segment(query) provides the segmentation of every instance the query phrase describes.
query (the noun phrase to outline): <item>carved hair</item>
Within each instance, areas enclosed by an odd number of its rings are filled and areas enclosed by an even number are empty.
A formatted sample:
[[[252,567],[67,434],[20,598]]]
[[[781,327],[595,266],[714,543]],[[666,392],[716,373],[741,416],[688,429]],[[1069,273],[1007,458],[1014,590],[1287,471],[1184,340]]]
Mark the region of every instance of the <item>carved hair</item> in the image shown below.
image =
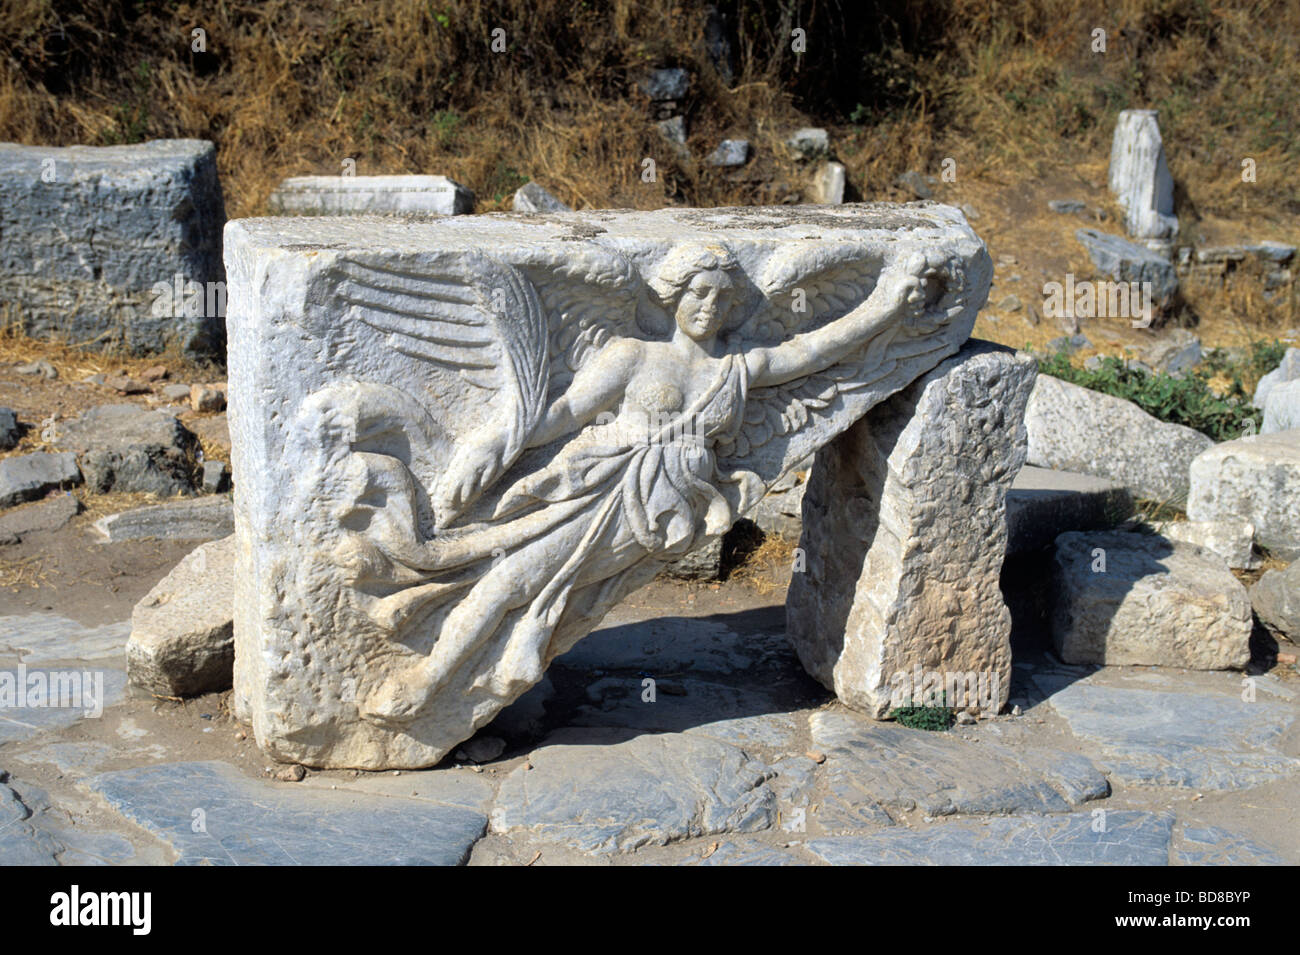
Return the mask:
[[[738,262],[727,249],[719,245],[689,244],[675,248],[661,261],[649,283],[655,294],[663,305],[671,310],[684,289],[695,275],[705,271],[731,271],[739,268]]]
[[[638,309],[637,323],[644,331],[656,336],[666,333],[673,326],[672,317],[681,294],[695,276],[701,272],[717,270],[727,272],[739,269],[739,263],[724,246],[698,243],[677,246],[660,262],[647,283],[664,314],[646,314],[644,309]]]

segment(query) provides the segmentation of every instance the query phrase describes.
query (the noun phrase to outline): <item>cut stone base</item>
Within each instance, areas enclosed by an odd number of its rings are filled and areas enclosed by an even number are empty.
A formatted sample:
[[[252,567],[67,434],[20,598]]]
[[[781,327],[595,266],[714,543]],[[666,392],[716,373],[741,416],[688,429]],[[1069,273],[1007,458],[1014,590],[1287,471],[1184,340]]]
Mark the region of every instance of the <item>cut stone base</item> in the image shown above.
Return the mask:
[[[787,600],[787,631],[805,668],[849,706],[880,719],[899,706],[941,703],[972,713],[995,714],[1007,700],[1011,673],[1010,618],[998,585],[1007,543],[1005,496],[1027,453],[1023,414],[1036,374],[1034,361],[988,343],[973,343],[879,407],[819,453],[804,498],[802,548],[807,568],[793,575]]]

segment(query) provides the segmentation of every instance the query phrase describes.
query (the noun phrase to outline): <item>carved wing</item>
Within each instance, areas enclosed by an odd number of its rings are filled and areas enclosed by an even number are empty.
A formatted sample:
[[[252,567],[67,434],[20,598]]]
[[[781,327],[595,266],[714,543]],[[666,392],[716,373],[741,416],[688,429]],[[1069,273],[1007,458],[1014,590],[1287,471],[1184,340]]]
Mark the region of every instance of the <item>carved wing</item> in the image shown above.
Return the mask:
[[[548,351],[549,375],[548,403],[567,388],[578,368],[612,338],[635,333],[635,311],[642,283],[639,273],[623,255],[594,245],[576,243],[563,257],[556,258],[553,253],[518,262],[519,266],[537,285],[549,327]]]
[[[890,376],[903,363],[946,347],[927,336],[964,308],[966,279],[957,263],[949,261],[928,270],[934,281],[933,299],[901,316],[899,323],[878,334],[843,361],[820,372],[781,385],[750,390],[746,403],[744,424],[734,439],[716,448],[721,467],[739,470],[766,470],[753,464],[760,450],[775,440],[788,437],[803,429],[811,417],[831,407],[841,395],[865,389]],[[758,282],[765,301],[742,329],[762,340],[784,341],[796,332],[816,328],[840,318],[868,298],[885,263],[849,242],[835,247],[770,260]],[[768,471],[764,477],[770,485],[782,475]]]
[[[351,317],[385,334],[387,343],[397,352],[452,371],[478,391],[495,416],[491,426],[502,439],[496,473],[504,472],[518,456],[547,408],[550,345],[548,321],[535,287],[519,269],[476,251],[448,256],[445,261],[423,259],[418,267],[400,270],[355,259],[341,261],[335,291]],[[440,481],[447,486],[458,486],[463,469],[479,463],[470,455],[453,455]]]

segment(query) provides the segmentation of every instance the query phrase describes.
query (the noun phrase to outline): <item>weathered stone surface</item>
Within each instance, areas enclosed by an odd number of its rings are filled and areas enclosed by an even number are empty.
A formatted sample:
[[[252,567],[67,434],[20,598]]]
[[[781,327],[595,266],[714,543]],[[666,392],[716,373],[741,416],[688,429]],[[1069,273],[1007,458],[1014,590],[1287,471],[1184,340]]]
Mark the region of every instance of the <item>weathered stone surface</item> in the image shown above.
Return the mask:
[[[0,652],[14,655],[23,663],[29,665],[59,660],[95,660],[119,657],[129,632],[129,623],[123,622],[106,624],[96,627],[86,627],[56,612],[39,612],[0,617]]]
[[[1207,549],[1222,558],[1230,569],[1254,569],[1260,562],[1253,551],[1254,527],[1248,521],[1230,520],[1211,521],[1180,521],[1160,523],[1155,526],[1160,535],[1170,540],[1191,544]]]
[[[1263,623],[1295,640],[1300,637],[1300,561],[1294,561],[1284,570],[1273,569],[1265,572],[1249,592],[1253,609]]]
[[[1184,426],[1159,421],[1128,401],[1066,382],[1048,375],[1039,375],[1024,416],[1028,435],[1028,463],[1035,466],[1092,474],[1122,483],[1134,496],[1173,504],[1187,499],[1189,484],[1188,472],[1194,458],[1215,444],[1209,437]]]
[[[1287,349],[1278,367],[1267,373],[1258,382],[1252,403],[1261,410],[1266,408],[1267,399],[1273,388],[1286,382],[1300,380],[1300,348],[1291,347]]]
[[[492,832],[509,833],[520,830],[539,839],[563,843],[583,851],[599,853],[626,852],[647,845],[659,845],[705,835],[752,832],[768,828],[775,820],[775,795],[766,783],[773,773],[767,766],[750,760],[742,750],[708,738],[678,734],[631,736],[619,730],[569,729],[552,734],[546,745],[530,754],[531,768],[519,767],[503,780],[491,817]]]
[[[663,573],[674,578],[689,580],[714,580],[718,578],[721,566],[723,536],[714,536],[706,539],[683,557],[664,566]]]
[[[81,473],[77,465],[76,457],[72,452],[56,453],[36,452],[0,460],[0,507],[10,507],[21,502],[42,497],[50,491],[81,483]]]
[[[1048,206],[1051,211],[1060,214],[1072,214],[1083,212],[1087,204],[1080,200],[1068,199],[1048,200]]]
[[[1129,784],[1175,786],[1198,790],[1238,790],[1271,782],[1300,771],[1300,761],[1281,752],[1277,746],[1297,716],[1294,707],[1226,694],[1163,691],[1095,685],[1087,680],[1062,679],[1055,682],[1034,677],[1058,714],[1066,720],[1073,735],[1101,747],[1097,762],[1107,770],[1112,781]]]
[[[1268,393],[1264,408],[1264,413],[1260,430],[1261,435],[1291,430],[1300,429],[1300,379],[1278,383]]]
[[[399,768],[432,764],[541,678],[545,666],[588,632],[619,598],[748,512],[774,483],[866,411],[957,350],[988,290],[988,255],[956,209],[863,204],[844,207],[497,215],[399,223],[353,218],[250,220],[229,225],[227,254],[231,275],[231,424],[240,552],[236,576],[236,706],[274,757],[313,765]],[[792,308],[796,288],[810,290],[805,311]]]
[[[785,670],[796,663],[781,625],[782,617],[776,616],[774,628],[740,628],[715,619],[666,617],[598,629],[556,660],[554,664],[576,671],[645,671],[651,674],[734,675],[742,678],[761,671]]]
[[[209,460],[204,462],[202,474],[202,488],[205,493],[214,494],[224,493],[230,490],[231,482],[231,475],[229,465],[225,462],[217,460]]]
[[[1112,531],[1108,532],[1069,532],[1057,538],[1053,572],[1054,605],[1052,632],[1057,652],[1067,664],[1172,666],[1211,670],[1244,667],[1250,658],[1251,609],[1246,592],[1219,556],[1193,545],[1170,541],[1159,535]]]
[[[811,190],[811,198],[813,202],[825,205],[837,205],[843,203],[846,184],[846,170],[842,163],[835,162],[824,162],[813,175]]]
[[[813,158],[817,156],[826,154],[829,150],[829,137],[827,131],[822,128],[810,128],[806,127],[797,130],[788,138],[787,144],[797,156],[804,158]]]
[[[675,67],[651,70],[640,82],[640,88],[652,101],[674,101],[684,99],[688,91],[690,82],[689,73],[684,69]]]
[[[199,441],[177,418],[163,410],[151,410],[132,403],[92,408],[74,419],[56,424],[55,441],[60,448],[76,453],[88,488],[97,493],[112,491],[153,493],[163,497],[192,492]]]
[[[172,848],[180,865],[463,865],[473,845],[485,833],[487,817],[475,810],[417,799],[309,790],[248,779],[230,766],[216,761],[171,764],[100,774],[85,784],[126,818],[143,827]],[[195,832],[195,810],[203,811],[204,828]]]
[[[1186,865],[1216,865],[1235,866],[1284,865],[1285,861],[1274,851],[1240,835],[1216,826],[1183,826],[1174,856],[1178,863]]]
[[[976,821],[953,821],[919,831],[898,828],[870,834],[811,840],[803,848],[831,865],[1084,865],[1167,866],[1174,819],[1173,813],[1156,814],[1130,810],[1106,810],[1103,830],[1099,832],[1094,815],[1087,813],[999,818]]]
[[[1007,552],[1009,556],[1040,550],[1053,545],[1058,535],[1070,530],[1092,530],[1113,527],[1129,517],[1133,511],[1132,499],[1128,490],[1115,482],[1093,476],[1026,465],[1018,472],[1006,497]]]
[[[474,195],[470,190],[446,177],[429,175],[392,175],[388,176],[312,176],[294,177],[284,180],[271,195],[268,206],[275,214],[330,216],[348,215],[448,216],[473,213]]]
[[[81,511],[81,504],[71,493],[64,493],[43,501],[19,508],[0,515],[0,542],[19,540],[29,534],[60,529]]]
[[[1168,331],[1155,343],[1144,350],[1143,354],[1150,366],[1165,373],[1177,376],[1200,363],[1203,357],[1203,351],[1200,339],[1185,329],[1176,328]]]
[[[227,403],[227,390],[224,383],[216,384],[208,384],[196,383],[191,385],[190,394],[190,403],[193,410],[199,412],[215,412],[224,410]]]
[[[750,145],[747,139],[727,139],[721,141],[717,147],[706,157],[706,162],[711,165],[728,167],[744,165],[748,157]]]
[[[1235,520],[1251,522],[1255,530],[1255,539],[1261,547],[1284,560],[1291,561],[1300,558],[1300,429],[1271,434],[1249,436],[1215,445],[1202,453],[1191,462],[1187,514],[1193,521]]]
[[[8,408],[0,408],[0,450],[9,450],[16,446],[23,434],[23,428],[20,424],[14,411]]]
[[[1151,303],[1156,312],[1166,308],[1175,297],[1178,287],[1176,271],[1168,259],[1145,247],[1097,230],[1084,228],[1075,231],[1075,237],[1086,249],[1093,264],[1103,273],[1120,282],[1135,283],[1150,283]]]
[[[802,531],[802,502],[813,463],[810,459],[796,466],[795,470],[774,485],[754,509],[750,518],[764,534],[774,534],[796,542]]]
[[[6,185],[6,200],[0,208],[0,299],[15,304],[26,332],[40,338],[58,338],[95,347],[114,345],[136,352],[156,352],[174,344],[193,354],[215,354],[223,341],[221,315],[171,302],[170,288],[164,303],[156,287],[171,288],[179,275],[182,289],[223,281],[220,238],[225,219],[213,143],[196,140],[158,140],[136,145],[104,147],[39,147],[0,143],[0,172]]]
[[[995,714],[1005,702],[1010,680],[1010,615],[1001,597],[999,578],[1006,547],[1005,495],[1025,456],[1024,410],[1036,374],[1033,360],[984,342],[973,342],[869,414],[819,454],[804,497],[801,548],[807,555],[806,572],[793,573],[787,599],[787,631],[805,669],[847,705],[879,718],[900,704],[899,679],[909,680],[914,668],[981,674],[996,687],[991,696],[951,703],[965,712]]]
[[[1106,797],[1110,789],[1103,774],[1084,757],[1042,748],[1013,748],[988,740],[970,742],[954,735],[874,723],[852,714],[823,710],[813,713],[809,723],[814,747],[828,757],[823,771],[828,785],[828,794],[812,817],[830,834],[861,829],[865,823],[891,822],[888,812],[904,813],[919,809],[928,815],[1066,812],[1082,802]],[[863,808],[873,806],[885,812],[862,815]]]
[[[184,500],[143,507],[107,516],[95,522],[95,528],[111,542],[152,538],[179,540],[214,540],[226,537],[234,532],[233,506],[229,498],[223,495],[199,500]]]
[[[0,692],[16,694],[11,704],[0,707],[0,743],[21,741],[44,731],[71,725],[84,718],[98,718],[104,708],[122,700],[126,683],[125,674],[118,670],[103,669],[99,667],[52,670],[22,666],[0,668]],[[125,641],[126,627],[121,625],[116,654]],[[27,686],[26,692],[18,697],[18,686]],[[44,688],[39,699],[35,694],[36,687]],[[74,654],[60,652],[57,656],[69,658]]]
[[[230,689],[233,677],[233,585],[235,541],[233,536],[201,545],[166,576],[137,604],[132,614],[131,635],[126,647],[128,679],[133,685],[163,696],[187,696]]]
[[[812,862],[796,847],[780,849],[754,841],[727,840],[720,843],[717,848],[705,856],[694,857],[680,863],[684,865],[717,866],[793,866],[808,865]]]
[[[1178,221],[1174,213],[1173,183],[1165,156],[1155,110],[1124,110],[1119,114],[1112,143],[1109,173],[1109,187],[1125,214],[1125,226],[1129,235],[1141,239],[1171,239],[1178,231]]]
[[[518,189],[514,194],[512,201],[512,209],[516,212],[531,212],[546,213],[566,211],[570,211],[571,207],[560,200],[543,187],[534,182],[528,182]]]

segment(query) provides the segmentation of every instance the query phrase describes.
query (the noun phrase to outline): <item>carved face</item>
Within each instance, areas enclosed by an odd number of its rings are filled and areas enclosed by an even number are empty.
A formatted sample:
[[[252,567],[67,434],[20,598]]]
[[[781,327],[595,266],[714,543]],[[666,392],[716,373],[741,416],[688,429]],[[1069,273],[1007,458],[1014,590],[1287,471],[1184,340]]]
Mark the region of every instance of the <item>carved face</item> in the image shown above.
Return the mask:
[[[707,270],[696,273],[682,291],[676,308],[675,317],[678,327],[691,338],[697,341],[709,339],[721,329],[734,301],[734,284],[730,276],[724,270]]]

